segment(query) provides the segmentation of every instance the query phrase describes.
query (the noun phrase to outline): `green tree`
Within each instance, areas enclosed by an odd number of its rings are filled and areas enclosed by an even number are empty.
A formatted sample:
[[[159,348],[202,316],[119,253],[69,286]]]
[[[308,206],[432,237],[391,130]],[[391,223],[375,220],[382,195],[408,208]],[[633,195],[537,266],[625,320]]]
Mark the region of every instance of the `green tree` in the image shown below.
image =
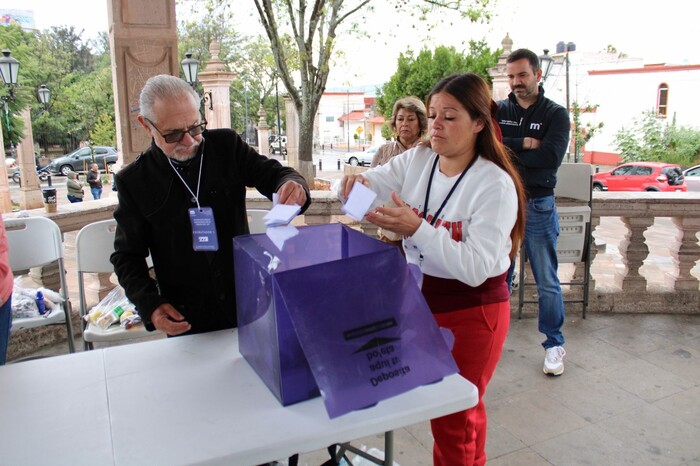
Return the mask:
[[[241,60],[241,51],[246,39],[239,34],[232,26],[234,18],[230,3],[225,0],[178,0],[179,11],[188,11],[178,23],[178,52],[181,60],[185,57],[185,53],[192,53],[193,57],[200,60],[200,72],[210,59],[209,47],[212,41],[216,40],[220,46],[219,58],[226,63],[235,68]]]
[[[670,122],[658,117],[653,110],[643,112],[642,116],[634,119],[630,128],[623,128],[616,133],[614,142],[620,153],[621,158],[625,161],[661,161],[669,163],[674,163],[684,166],[689,166],[697,164],[700,158],[700,129],[688,127],[679,127],[676,122],[675,116]]]
[[[599,106],[598,105],[581,108],[576,100],[572,105],[573,122],[574,128],[573,134],[574,144],[574,161],[576,164],[579,160],[580,151],[591,138],[601,130],[604,126],[604,122],[594,123],[588,123],[583,127],[581,120],[581,116],[582,112],[591,111]]]
[[[113,117],[107,113],[102,113],[95,123],[91,132],[90,133],[90,138],[96,146],[116,146],[116,129]]]
[[[16,115],[36,100],[33,94],[37,86],[34,85],[36,74],[39,68],[39,64],[33,53],[37,45],[36,39],[34,35],[25,31],[15,24],[0,28],[0,49],[7,49],[11,51],[11,56],[20,62],[18,84],[13,90],[13,99],[5,102],[0,110],[0,123],[6,147],[16,146],[24,136],[24,121]],[[8,96],[9,92],[5,85],[0,90],[0,95]]]
[[[486,41],[470,41],[470,47],[468,52],[458,52],[455,47],[439,46],[433,51],[424,48],[414,59],[413,53],[410,49],[400,55],[397,61],[397,71],[378,93],[377,106],[378,110],[387,119],[391,117],[394,102],[401,98],[412,95],[424,100],[438,81],[444,77],[457,72],[473,72],[490,81],[488,69],[496,65],[501,50],[492,51],[487,47]]]
[[[279,76],[296,109],[299,121],[299,171],[313,186],[313,164],[312,159],[313,137],[313,124],[320,100],[325,89],[334,53],[337,35],[359,30],[359,22],[352,22],[359,12],[370,11],[372,7],[370,0],[317,0],[311,4],[304,0],[253,0],[270,44]],[[445,11],[469,21],[475,21],[488,17],[489,0],[403,0],[395,5],[396,9],[410,12],[420,19]],[[288,39],[294,48],[297,57],[288,55],[291,47],[285,46]],[[343,23],[351,23],[346,29],[340,29]],[[298,84],[293,77],[298,74]],[[298,73],[293,73],[297,67]]]

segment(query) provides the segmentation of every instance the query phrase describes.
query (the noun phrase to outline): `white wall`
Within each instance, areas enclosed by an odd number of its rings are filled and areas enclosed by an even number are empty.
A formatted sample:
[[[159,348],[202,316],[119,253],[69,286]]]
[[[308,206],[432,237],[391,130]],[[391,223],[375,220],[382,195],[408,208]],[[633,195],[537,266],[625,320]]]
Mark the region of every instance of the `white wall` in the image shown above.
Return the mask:
[[[700,84],[700,65],[671,66],[651,65],[644,66],[643,61],[637,58],[619,58],[616,54],[600,53],[586,53],[577,51],[569,54],[570,63],[569,72],[569,104],[577,102],[581,108],[587,105],[598,105],[596,112],[583,114],[581,119],[583,124],[604,122],[604,127],[586,145],[585,150],[610,153],[618,153],[614,141],[615,135],[620,129],[630,127],[635,118],[640,118],[644,111],[656,109],[658,85],[665,82],[669,87],[668,110],[668,122],[672,121],[674,114],[678,125],[700,128],[700,114],[695,110],[694,97]],[[566,74],[564,66],[555,64],[544,86],[546,96],[565,107],[566,104]]]

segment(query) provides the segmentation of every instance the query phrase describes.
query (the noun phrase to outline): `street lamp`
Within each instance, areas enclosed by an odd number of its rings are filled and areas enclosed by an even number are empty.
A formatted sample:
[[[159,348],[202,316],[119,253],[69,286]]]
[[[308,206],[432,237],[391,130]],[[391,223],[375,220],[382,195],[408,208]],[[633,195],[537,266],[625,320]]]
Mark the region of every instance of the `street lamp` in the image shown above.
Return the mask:
[[[195,89],[196,87],[199,64],[198,60],[192,57],[192,53],[188,51],[185,55],[186,58],[181,61],[181,65],[185,76],[185,80]],[[207,99],[209,103],[209,110],[213,110],[212,93],[210,92],[204,92],[202,100],[206,105]]]
[[[540,66],[541,71],[542,69],[542,82],[546,81],[546,80],[549,75],[553,65],[554,61],[552,57],[548,55],[549,49],[543,49],[544,54],[539,56]]]
[[[570,85],[569,70],[570,68],[569,51],[575,51],[575,44],[572,42],[566,43],[562,41],[557,44],[557,53],[564,52],[563,64],[565,68],[565,91],[566,109],[568,113],[570,110]],[[550,72],[554,63],[554,59],[548,55],[548,49],[544,49],[544,54],[539,56],[540,62],[540,66],[542,70],[542,81],[546,79]],[[570,152],[567,150],[567,162],[570,162]],[[575,154],[575,162],[577,162],[577,157]]]
[[[48,107],[48,104],[50,100],[50,91],[45,84],[41,84],[37,90],[38,97],[41,104],[46,108]]]
[[[17,84],[18,74],[20,64],[18,60],[10,56],[11,54],[10,50],[4,49],[0,52],[4,55],[0,58],[0,75],[6,87],[8,87],[8,94],[1,97],[3,103],[7,127],[9,134],[10,128],[10,122],[8,106],[8,101],[15,101],[14,89]]]

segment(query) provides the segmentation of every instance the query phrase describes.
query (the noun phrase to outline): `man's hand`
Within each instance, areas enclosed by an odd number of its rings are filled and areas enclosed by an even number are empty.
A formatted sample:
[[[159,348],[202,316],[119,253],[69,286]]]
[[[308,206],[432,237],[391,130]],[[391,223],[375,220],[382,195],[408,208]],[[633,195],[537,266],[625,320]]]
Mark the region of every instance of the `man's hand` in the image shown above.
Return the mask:
[[[307,199],[306,191],[304,189],[302,185],[294,181],[291,180],[286,182],[278,189],[277,193],[279,196],[279,204],[297,205],[302,206],[306,203]]]
[[[361,175],[345,175],[341,182],[341,196],[346,199],[348,198],[353,187],[356,181],[357,181],[366,186],[369,187],[369,181]]]
[[[171,336],[179,335],[190,330],[191,326],[184,318],[174,307],[167,303],[165,303],[155,309],[151,316],[151,321],[157,330]]]
[[[422,223],[422,219],[409,207],[404,203],[395,191],[392,195],[392,199],[398,207],[388,208],[390,207],[378,207],[375,212],[371,212],[367,213],[367,219],[372,223],[380,227],[404,236],[411,236],[415,233]]]
[[[531,150],[538,149],[541,145],[541,140],[539,139],[534,138],[530,137],[525,137],[523,140],[523,150]]]

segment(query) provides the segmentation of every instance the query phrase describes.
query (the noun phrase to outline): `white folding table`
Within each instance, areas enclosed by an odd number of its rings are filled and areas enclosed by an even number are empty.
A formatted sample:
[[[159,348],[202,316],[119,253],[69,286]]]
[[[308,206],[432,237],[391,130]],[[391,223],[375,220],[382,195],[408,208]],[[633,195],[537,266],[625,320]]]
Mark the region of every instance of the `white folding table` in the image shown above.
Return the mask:
[[[475,406],[478,397],[475,385],[457,375],[383,401],[372,407],[330,420],[320,397],[283,408],[239,353],[236,329],[146,342],[0,367],[0,451],[9,464],[42,464],[50,457],[52,464],[104,464],[127,465],[223,464],[254,465],[387,431]],[[33,400],[49,389],[60,392],[65,403],[50,405]],[[52,437],[51,442],[41,441],[48,435]]]

